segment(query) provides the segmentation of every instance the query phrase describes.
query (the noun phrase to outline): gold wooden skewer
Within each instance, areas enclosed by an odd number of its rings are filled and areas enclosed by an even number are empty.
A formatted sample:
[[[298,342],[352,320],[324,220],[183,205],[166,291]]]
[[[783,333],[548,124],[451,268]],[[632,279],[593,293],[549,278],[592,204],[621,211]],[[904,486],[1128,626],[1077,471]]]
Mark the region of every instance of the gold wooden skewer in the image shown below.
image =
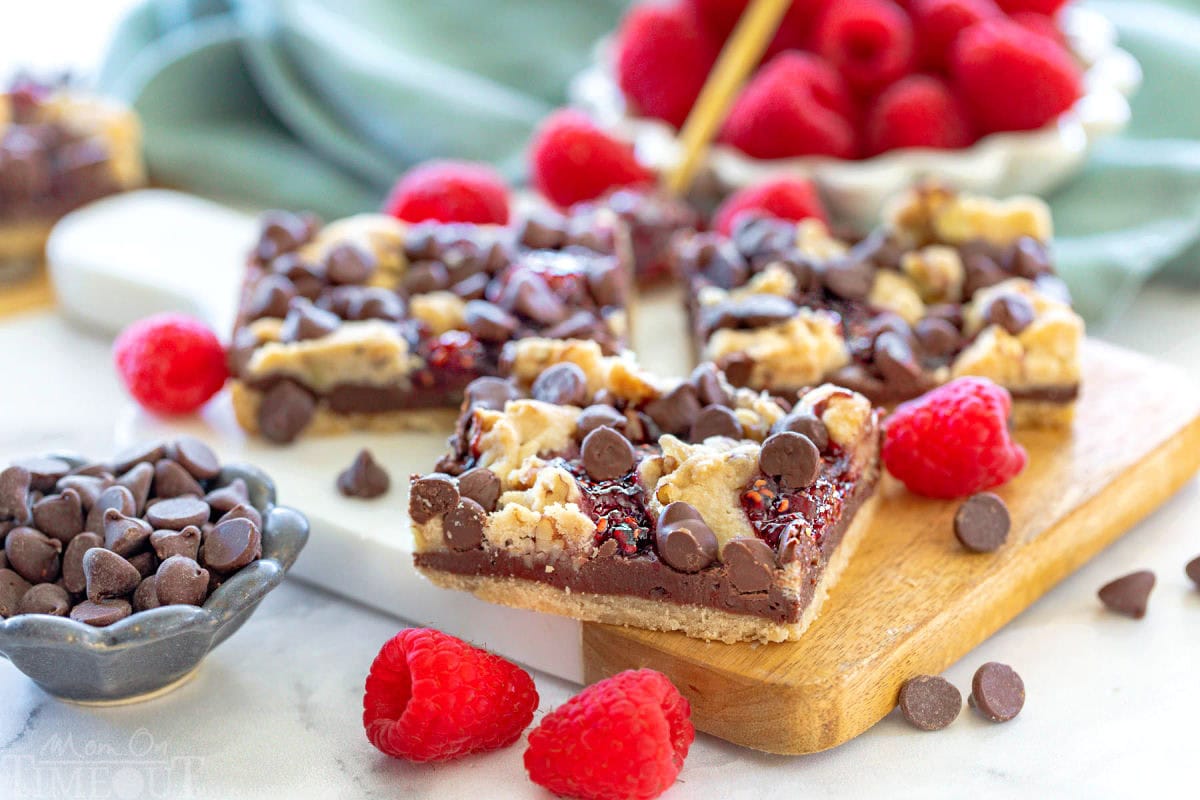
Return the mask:
[[[678,197],[686,192],[695,176],[703,156],[725,117],[734,97],[746,78],[756,66],[777,28],[791,0],[754,0],[742,16],[722,51],[683,127],[679,138],[682,150],[681,158],[666,176],[664,187],[668,193]]]

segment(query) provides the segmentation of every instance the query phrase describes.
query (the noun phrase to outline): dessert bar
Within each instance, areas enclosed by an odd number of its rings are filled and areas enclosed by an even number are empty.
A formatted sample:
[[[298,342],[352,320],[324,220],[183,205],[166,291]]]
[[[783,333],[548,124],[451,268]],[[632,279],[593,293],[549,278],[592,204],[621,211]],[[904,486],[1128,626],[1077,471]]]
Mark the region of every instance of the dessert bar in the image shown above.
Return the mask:
[[[690,317],[698,360],[717,362],[733,384],[787,395],[825,380],[860,392],[875,402],[888,405],[912,398],[954,377],[973,375],[990,378],[1012,392],[1017,425],[1050,426],[1069,424],[1080,383],[1079,353],[1084,331],[1082,319],[1071,309],[1065,285],[1055,276],[1049,250],[1051,222],[1048,206],[1031,196],[997,200],[924,185],[894,200],[880,228],[854,243],[835,238],[821,221],[809,219],[796,223],[743,216],[730,239],[709,232],[680,237],[675,246],[676,265],[688,282]]]
[[[482,378],[469,386],[450,451],[431,474],[412,480],[410,506],[417,568],[438,585],[469,591],[488,601],[568,615],[584,620],[682,632],[690,636],[723,641],[779,641],[799,637],[815,617],[870,521],[878,467],[878,415],[865,396],[826,384],[802,394],[794,404],[748,388],[735,389],[712,364],[701,364],[687,380],[661,380],[640,369],[629,355],[605,355],[596,342],[530,339],[512,343],[504,352],[509,379]]]
[[[72,209],[109,194],[143,184],[144,170],[140,150],[140,129],[136,116],[126,108],[64,87],[46,86],[22,79],[15,82],[0,98],[0,272],[5,262],[27,263],[39,259],[52,224]]]
[[[464,388],[477,377],[497,374],[503,344],[529,336],[593,340],[604,352],[617,352],[626,341],[630,256],[624,229],[611,213],[596,212],[585,219],[530,219],[514,227],[433,223],[407,224],[385,215],[359,215],[323,226],[313,217],[275,211],[264,218],[261,235],[249,262],[230,352],[233,403],[240,425],[273,441],[288,442],[303,433],[338,433],[353,429],[386,430],[451,425]]]
[[[627,228],[631,244],[636,282],[643,287],[664,282],[674,277],[672,271],[671,244],[676,234],[681,231],[693,231],[701,228],[701,218],[697,211],[685,201],[660,192],[634,188],[619,188],[596,200],[577,204],[569,210],[572,217],[585,219],[597,213],[612,212]]]

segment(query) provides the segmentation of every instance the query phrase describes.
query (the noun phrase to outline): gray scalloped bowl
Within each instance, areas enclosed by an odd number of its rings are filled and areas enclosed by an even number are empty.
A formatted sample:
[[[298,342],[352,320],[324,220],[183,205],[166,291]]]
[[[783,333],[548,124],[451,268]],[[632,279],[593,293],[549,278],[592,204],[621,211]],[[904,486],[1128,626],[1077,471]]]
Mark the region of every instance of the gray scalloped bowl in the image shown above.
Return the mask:
[[[221,487],[240,477],[246,482],[252,503],[263,515],[262,558],[241,569],[214,591],[202,607],[175,605],[136,613],[112,625],[100,629],[68,618],[37,614],[23,615],[0,621],[0,653],[49,694],[73,702],[101,704],[131,702],[161,695],[188,679],[208,653],[243,625],[269,591],[278,586],[308,540],[309,524],[303,514],[291,508],[275,505],[275,484],[261,471],[249,465],[231,464],[224,467],[216,482]],[[81,459],[60,456],[78,465]]]

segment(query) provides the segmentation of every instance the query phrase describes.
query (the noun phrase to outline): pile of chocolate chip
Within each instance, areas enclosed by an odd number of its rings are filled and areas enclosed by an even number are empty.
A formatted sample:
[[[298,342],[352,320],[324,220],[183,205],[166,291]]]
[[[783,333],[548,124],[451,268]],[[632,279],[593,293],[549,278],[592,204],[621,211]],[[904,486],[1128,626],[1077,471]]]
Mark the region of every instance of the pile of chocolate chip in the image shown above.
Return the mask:
[[[108,463],[91,463],[76,467],[58,457],[39,457],[20,460],[0,472],[0,535],[5,549],[0,554],[0,616],[7,618],[24,613],[62,615],[100,628],[136,613],[169,604],[202,605],[214,589],[236,572],[261,556],[263,519],[251,503],[247,485],[240,477],[224,486],[216,485],[221,468],[214,451],[195,438],[183,437],[171,442],[155,442],[123,452]]]

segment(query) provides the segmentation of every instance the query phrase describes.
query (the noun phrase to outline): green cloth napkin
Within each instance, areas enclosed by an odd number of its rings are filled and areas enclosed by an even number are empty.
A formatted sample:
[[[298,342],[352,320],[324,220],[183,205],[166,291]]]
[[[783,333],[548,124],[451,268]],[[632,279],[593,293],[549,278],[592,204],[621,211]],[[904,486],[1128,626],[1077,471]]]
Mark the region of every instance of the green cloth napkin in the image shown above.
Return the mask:
[[[121,25],[102,70],[100,87],[133,103],[145,121],[147,159],[159,180],[200,192],[265,205],[308,207],[331,217],[377,207],[393,177],[418,160],[439,156],[489,160],[514,180],[520,177],[525,143],[536,121],[565,100],[566,82],[589,60],[593,43],[616,25],[626,0],[147,0]],[[1200,0],[1098,0],[1089,4],[1117,23],[1121,44],[1139,59],[1146,75],[1128,131],[1098,147],[1084,174],[1053,196],[1059,263],[1082,313],[1093,321],[1105,320],[1125,306],[1148,276],[1160,271],[1195,288],[1200,280],[1200,103]]]

